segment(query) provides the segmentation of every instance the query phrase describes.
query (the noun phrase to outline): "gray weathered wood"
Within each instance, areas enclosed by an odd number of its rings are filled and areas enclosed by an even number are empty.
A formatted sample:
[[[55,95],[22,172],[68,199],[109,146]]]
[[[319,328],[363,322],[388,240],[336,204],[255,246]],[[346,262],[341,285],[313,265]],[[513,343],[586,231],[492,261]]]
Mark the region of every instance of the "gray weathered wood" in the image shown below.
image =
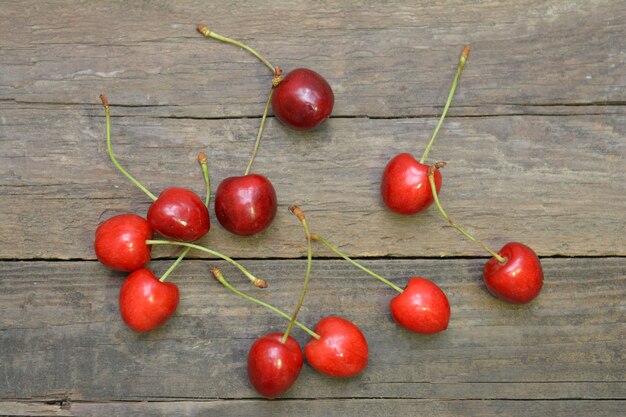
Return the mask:
[[[307,365],[296,384],[284,398],[395,398],[445,400],[510,400],[623,399],[626,392],[625,329],[626,264],[623,258],[596,259],[543,259],[546,281],[542,295],[528,306],[511,306],[489,296],[481,282],[482,260],[383,260],[364,263],[401,286],[409,276],[420,275],[434,279],[447,293],[453,310],[449,330],[435,336],[420,336],[398,328],[389,316],[388,303],[395,292],[345,262],[315,260],[310,290],[299,319],[312,326],[322,315],[337,314],[353,320],[364,332],[370,346],[370,364],[362,374],[349,380],[336,380],[320,376]],[[146,335],[137,335],[125,327],[118,316],[117,294],[124,275],[108,271],[95,262],[0,262],[0,306],[0,398],[68,399],[72,401],[249,398],[258,396],[248,385],[245,368],[245,356],[252,341],[263,333],[285,329],[286,321],[228,292],[208,276],[212,261],[188,261],[170,279],[181,288],[181,302],[176,314],[163,328]],[[245,262],[253,272],[269,281],[270,287],[264,291],[250,287],[234,268],[218,263],[232,283],[266,301],[290,312],[301,289],[305,260]],[[309,338],[303,331],[294,331],[294,336],[303,346]],[[153,262],[156,273],[166,270],[167,262]]]

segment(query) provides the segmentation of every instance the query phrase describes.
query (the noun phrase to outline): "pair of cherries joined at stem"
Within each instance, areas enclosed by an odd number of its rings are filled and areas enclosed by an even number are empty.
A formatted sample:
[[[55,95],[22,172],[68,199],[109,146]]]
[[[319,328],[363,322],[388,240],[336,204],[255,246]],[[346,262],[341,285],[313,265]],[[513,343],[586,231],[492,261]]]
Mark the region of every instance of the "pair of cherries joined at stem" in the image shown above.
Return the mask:
[[[296,130],[313,130],[330,116],[334,105],[334,94],[328,82],[319,74],[311,70],[303,68],[294,69],[283,78],[281,69],[274,66],[256,51],[245,44],[213,32],[204,25],[198,25],[197,29],[203,36],[235,45],[251,53],[273,72],[272,84],[266,102],[252,156],[243,176],[228,177],[219,184],[215,197],[215,214],[221,225],[234,234],[246,236],[262,232],[272,223],[277,211],[277,201],[275,189],[269,179],[262,175],[249,173],[258,149],[270,104],[276,117],[284,124]]]

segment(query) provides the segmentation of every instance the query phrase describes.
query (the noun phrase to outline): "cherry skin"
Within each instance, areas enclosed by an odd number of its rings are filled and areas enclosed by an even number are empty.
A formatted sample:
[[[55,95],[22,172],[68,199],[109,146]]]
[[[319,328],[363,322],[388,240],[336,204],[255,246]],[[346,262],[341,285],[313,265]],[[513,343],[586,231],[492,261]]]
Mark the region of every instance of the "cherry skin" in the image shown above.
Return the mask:
[[[310,130],[315,128],[330,116],[334,105],[334,94],[328,82],[319,74],[309,69],[299,68],[288,73],[275,89],[271,103],[274,114],[284,124],[296,130]]]
[[[414,332],[422,334],[432,334],[440,332],[447,329],[450,317],[450,306],[447,298],[444,292],[433,282],[424,278],[418,277],[414,277],[409,280],[407,285],[401,294],[393,298],[390,303],[390,310],[395,321],[400,325]]]
[[[407,215],[418,213],[428,208],[434,201],[431,188],[428,177],[428,172],[429,166],[418,162],[410,153],[402,153],[391,159],[384,171],[381,184],[381,193],[383,201],[390,210],[397,213]],[[442,175],[437,169],[434,174],[435,183],[437,192],[441,189],[442,181]]]
[[[179,290],[175,284],[166,282],[160,282],[149,269],[140,269],[131,273],[124,282],[121,288],[119,299],[120,311],[123,321],[134,331],[143,333],[157,328],[167,321],[175,312],[179,302]]]
[[[531,248],[521,243],[515,242],[509,242],[497,253],[506,260],[502,265],[494,256],[486,263],[483,269],[483,277],[486,285],[491,294],[500,299],[513,304],[524,304],[530,302],[539,295],[543,284],[543,272],[539,258]]]
[[[175,240],[189,242],[197,240],[204,236],[210,230],[210,223],[209,212],[203,201],[193,192],[184,188],[172,187],[164,189],[148,209],[147,217],[152,228],[160,234]]]
[[[275,190],[271,183],[266,177],[256,174],[249,174],[242,176],[230,177],[223,180],[218,187],[215,196],[215,213],[218,220],[223,227],[234,234],[245,236],[261,232],[269,227],[276,215],[277,209],[277,198]]]
[[[250,382],[258,393],[269,399],[273,399],[285,393],[294,383],[298,377],[303,365],[303,358],[302,351],[296,340],[289,336],[283,345],[282,341],[283,333],[270,333],[261,337],[254,342],[248,354],[247,367]]]
[[[110,268],[122,271],[133,271],[143,267],[151,260],[151,247],[146,245],[145,241],[153,238],[153,232],[147,220],[135,214],[121,214],[113,217],[100,224],[96,229],[95,236],[94,247],[97,259],[102,263]]]
[[[318,339],[312,338],[304,348],[305,356],[310,365],[319,372],[333,377],[346,378],[356,375],[366,368],[368,361],[368,345],[364,336],[357,326],[348,320],[334,316],[329,316],[320,320],[314,330],[322,338]]]

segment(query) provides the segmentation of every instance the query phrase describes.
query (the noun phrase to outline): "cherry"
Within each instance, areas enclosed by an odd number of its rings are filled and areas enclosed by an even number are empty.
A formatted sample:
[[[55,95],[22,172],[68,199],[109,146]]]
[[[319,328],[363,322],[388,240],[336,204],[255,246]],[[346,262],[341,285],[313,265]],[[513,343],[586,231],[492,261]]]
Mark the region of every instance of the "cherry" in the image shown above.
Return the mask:
[[[303,365],[303,357],[301,348],[295,339],[289,336],[284,343],[282,333],[269,333],[257,339],[253,344],[248,354],[247,365],[249,380],[257,392],[270,399],[276,398],[288,390],[297,380]]]
[[[390,305],[391,314],[395,321],[402,326],[414,332],[422,334],[433,334],[443,331],[447,329],[450,317],[450,306],[447,298],[444,292],[435,284],[431,281],[427,279],[419,277],[414,277],[409,279],[408,283],[402,293],[391,300]]]
[[[119,164],[112,150],[111,144],[110,107],[106,97],[102,94],[100,97],[105,110],[107,151],[111,160],[118,170],[154,201],[147,212],[147,220],[155,231],[174,240],[189,241],[195,241],[204,236],[210,229],[209,211],[197,195],[191,191],[183,188],[168,188],[162,191],[158,198],[131,175]],[[206,172],[204,167],[205,181],[208,181]]]
[[[433,202],[431,187],[428,180],[428,165],[424,164],[426,158],[445,118],[451,103],[460,76],[469,55],[469,44],[462,49],[457,70],[442,114],[430,140],[419,162],[411,155],[407,153],[400,154],[391,159],[384,170],[381,183],[381,194],[383,202],[391,211],[401,214],[408,215],[420,212],[428,208]],[[441,188],[442,182],[441,173],[434,178],[438,193]]]
[[[219,185],[215,195],[215,213],[218,220],[223,227],[234,234],[245,236],[261,232],[268,228],[276,216],[277,208],[277,198],[275,190],[270,181],[264,176],[257,174],[246,174],[248,175],[225,178]]]
[[[491,294],[509,303],[520,304],[528,303],[538,296],[542,288],[543,282],[543,271],[538,256],[530,247],[518,242],[509,242],[497,253],[506,261],[502,263],[493,257],[484,265],[483,272],[484,281]]]
[[[147,332],[157,328],[169,319],[176,310],[179,302],[179,290],[175,284],[160,281],[149,269],[138,269],[129,275],[121,287],[119,299],[120,311],[123,321],[133,330],[137,332]]]
[[[483,269],[483,278],[486,285],[491,294],[504,301],[516,304],[524,304],[530,302],[539,295],[543,284],[543,272],[539,259],[534,251],[526,245],[516,242],[508,243],[497,253],[488,247],[482,242],[468,233],[450,219],[440,204],[436,191],[432,190],[435,204],[446,221],[459,232],[494,256],[488,260]],[[443,161],[430,166],[428,177],[432,187],[434,183],[434,172],[446,165]]]
[[[288,73],[276,88],[272,101],[272,108],[275,115],[282,123],[297,130],[310,130],[315,128],[329,117],[333,109],[334,101],[334,94],[328,82],[319,74],[311,70],[303,68],[297,68]]]
[[[344,318],[333,316],[329,316],[321,319],[313,330],[320,335],[319,339],[313,338],[309,341],[304,350],[306,359],[311,366],[319,372],[333,377],[346,378],[355,376],[366,368],[368,361],[368,345],[364,336],[357,326]]]
[[[251,53],[272,71],[275,77],[273,83],[276,90],[271,102],[275,116],[284,124],[296,130],[306,131],[314,129],[329,117],[333,109],[334,103],[334,94],[328,82],[319,74],[309,69],[301,68],[293,69],[281,81],[280,77],[281,69],[273,65],[252,48],[238,41],[223,36],[211,31],[204,25],[198,25],[197,29],[203,36],[212,38],[241,47]]]
[[[102,263],[110,268],[122,271],[133,271],[143,267],[151,260],[151,248],[144,242],[148,239],[152,239],[153,233],[149,223],[143,218],[134,214],[121,214],[113,217],[105,221],[98,226],[95,233],[94,247],[97,259]]]

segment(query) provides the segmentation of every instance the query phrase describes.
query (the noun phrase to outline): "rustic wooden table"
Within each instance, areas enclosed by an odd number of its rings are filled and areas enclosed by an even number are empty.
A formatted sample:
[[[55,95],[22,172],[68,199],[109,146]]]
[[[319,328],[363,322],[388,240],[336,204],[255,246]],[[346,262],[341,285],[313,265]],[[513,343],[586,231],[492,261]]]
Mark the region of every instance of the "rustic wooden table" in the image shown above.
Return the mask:
[[[42,1],[4,2],[0,16],[0,415],[41,416],[256,415],[619,416],[626,410],[626,242],[625,236],[626,18],[622,0],[489,1],[337,1],[190,2]],[[272,181],[280,198],[275,224],[262,235],[242,239],[229,234],[214,219],[210,234],[199,242],[234,257],[271,284],[267,290],[247,289],[262,299],[290,311],[294,306],[304,278],[306,248],[301,227],[286,208],[296,202],[307,214],[311,228],[398,285],[414,274],[431,278],[445,290],[453,307],[449,330],[434,336],[420,336],[398,328],[389,315],[388,303],[395,293],[322,247],[315,245],[311,287],[299,319],[312,325],[325,314],[339,314],[359,324],[370,344],[370,366],[361,374],[349,380],[329,379],[305,365],[296,385],[280,400],[265,401],[248,385],[245,358],[252,341],[264,332],[284,330],[285,321],[231,294],[210,278],[209,267],[216,264],[239,286],[246,284],[235,268],[193,251],[170,278],[182,291],[177,314],[163,327],[146,335],[134,334],[119,319],[117,296],[125,274],[109,271],[94,259],[93,236],[98,223],[120,212],[145,213],[150,201],[114,169],[106,154],[104,113],[98,97],[103,92],[111,100],[114,147],[121,162],[154,192],[174,184],[205,192],[195,156],[201,149],[208,154],[213,185],[244,170],[253,144],[271,77],[266,68],[241,49],[201,37],[194,27],[202,21],[218,32],[248,43],[287,71],[303,65],[324,74],[336,93],[334,116],[316,132],[296,133],[270,117],[254,168]],[[480,274],[487,255],[450,228],[434,208],[413,217],[398,216],[384,209],[378,192],[382,169],[391,156],[406,151],[420,155],[441,113],[461,47],[469,42],[473,49],[449,115],[428,159],[448,161],[441,199],[453,219],[496,248],[511,240],[526,242],[541,256],[546,282],[541,296],[529,305],[512,306],[489,296]],[[160,274],[171,264],[177,252],[156,247],[151,267]],[[294,337],[304,345],[309,336],[296,330]]]

